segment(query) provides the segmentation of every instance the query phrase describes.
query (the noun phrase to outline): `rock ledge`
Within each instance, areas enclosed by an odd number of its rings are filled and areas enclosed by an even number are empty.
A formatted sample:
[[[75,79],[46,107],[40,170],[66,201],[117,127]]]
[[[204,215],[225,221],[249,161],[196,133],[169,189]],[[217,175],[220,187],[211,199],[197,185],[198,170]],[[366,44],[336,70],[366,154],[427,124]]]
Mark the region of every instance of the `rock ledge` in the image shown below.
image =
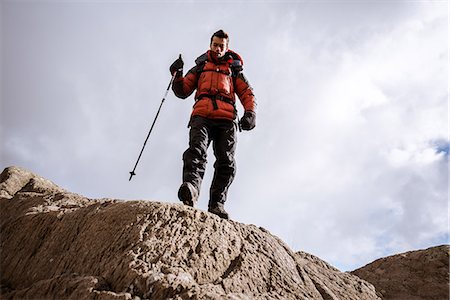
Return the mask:
[[[0,175],[1,285],[2,299],[225,299],[353,299],[364,300],[379,299],[372,285],[354,275],[341,272],[316,257],[303,252],[295,253],[289,249],[285,243],[265,229],[232,221],[223,220],[212,214],[182,205],[144,201],[124,201],[112,199],[90,199],[64,190],[53,183],[30,172],[16,167],[9,167]]]

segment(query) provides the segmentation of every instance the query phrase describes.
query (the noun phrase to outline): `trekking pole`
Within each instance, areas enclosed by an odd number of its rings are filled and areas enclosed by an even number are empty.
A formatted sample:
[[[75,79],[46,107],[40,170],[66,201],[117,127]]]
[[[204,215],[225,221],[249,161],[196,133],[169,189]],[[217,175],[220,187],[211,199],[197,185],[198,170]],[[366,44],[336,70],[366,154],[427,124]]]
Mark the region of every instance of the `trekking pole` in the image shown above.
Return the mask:
[[[149,138],[155,124],[157,118],[160,112],[162,106],[169,91],[170,87],[172,84],[174,80],[177,73],[177,71],[176,70],[173,74],[165,93],[158,110],[152,124],[139,155],[135,165],[133,169],[130,173],[130,177],[129,180],[130,182],[132,178],[135,174],[136,175],[135,171],[143,152],[147,142]]]

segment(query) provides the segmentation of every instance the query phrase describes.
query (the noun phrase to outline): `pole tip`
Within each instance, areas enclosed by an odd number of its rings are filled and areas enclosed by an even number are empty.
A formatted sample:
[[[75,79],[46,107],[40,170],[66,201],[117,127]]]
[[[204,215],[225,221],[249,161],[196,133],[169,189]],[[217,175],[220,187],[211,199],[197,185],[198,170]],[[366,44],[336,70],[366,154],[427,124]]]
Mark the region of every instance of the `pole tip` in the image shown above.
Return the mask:
[[[132,178],[135,174],[136,175],[134,171],[128,172],[130,173],[130,177],[129,180],[130,182]]]

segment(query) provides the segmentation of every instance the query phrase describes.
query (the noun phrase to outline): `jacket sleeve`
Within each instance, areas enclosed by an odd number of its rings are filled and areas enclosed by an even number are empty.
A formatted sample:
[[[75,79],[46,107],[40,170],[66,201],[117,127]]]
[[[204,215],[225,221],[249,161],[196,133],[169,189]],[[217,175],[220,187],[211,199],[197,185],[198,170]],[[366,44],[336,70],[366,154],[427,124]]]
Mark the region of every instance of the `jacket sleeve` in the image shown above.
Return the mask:
[[[236,76],[235,81],[235,91],[239,98],[246,112],[247,111],[251,111],[256,112],[256,101],[255,97],[253,93],[253,90],[248,81],[242,72],[241,72]]]
[[[173,91],[176,96],[182,99],[184,99],[190,96],[196,88],[197,86],[198,79],[197,66],[196,66],[191,69],[188,72],[185,77],[179,77],[175,78],[173,83],[172,88]]]

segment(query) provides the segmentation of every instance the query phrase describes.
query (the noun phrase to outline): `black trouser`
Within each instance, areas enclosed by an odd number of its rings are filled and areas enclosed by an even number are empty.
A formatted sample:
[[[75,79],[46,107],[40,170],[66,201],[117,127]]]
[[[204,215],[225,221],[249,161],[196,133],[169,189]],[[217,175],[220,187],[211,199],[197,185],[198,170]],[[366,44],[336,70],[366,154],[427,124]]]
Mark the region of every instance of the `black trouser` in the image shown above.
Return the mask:
[[[236,171],[236,166],[234,156],[236,145],[236,127],[234,121],[209,119],[198,116],[192,116],[190,124],[189,148],[183,153],[183,182],[190,182],[200,191],[201,183],[205,172],[207,160],[207,150],[211,142],[213,143],[213,149],[216,160],[214,164],[214,174],[210,190],[209,206],[219,203],[223,203],[226,201],[228,189],[234,178]]]

